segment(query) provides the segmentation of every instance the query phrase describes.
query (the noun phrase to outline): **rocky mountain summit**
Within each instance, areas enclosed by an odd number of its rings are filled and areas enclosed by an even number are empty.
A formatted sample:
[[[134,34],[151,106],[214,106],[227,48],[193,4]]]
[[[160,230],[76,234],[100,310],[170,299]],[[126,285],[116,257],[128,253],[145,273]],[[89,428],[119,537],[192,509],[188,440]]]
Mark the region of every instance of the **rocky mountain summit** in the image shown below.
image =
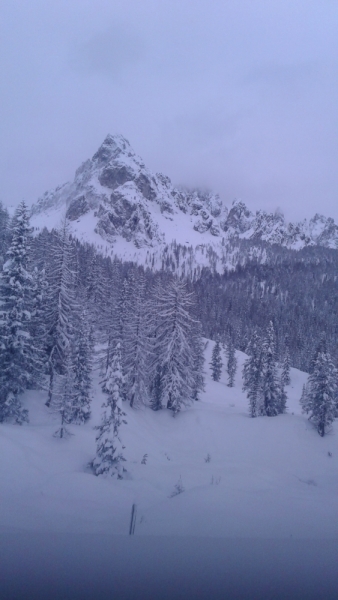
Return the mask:
[[[121,135],[108,135],[94,156],[82,164],[75,173],[74,181],[58,187],[53,192],[46,192],[32,208],[32,218],[41,225],[43,215],[50,217],[52,212],[65,213],[71,222],[83,224],[82,233],[91,230],[107,243],[114,245],[121,239],[131,244],[133,248],[154,248],[171,243],[175,240],[179,243],[188,243],[193,246],[210,243],[214,248],[228,240],[245,239],[255,242],[262,241],[294,249],[317,245],[332,248],[338,248],[338,228],[333,219],[317,214],[310,220],[304,220],[298,223],[287,223],[280,212],[270,213],[263,211],[251,212],[242,201],[234,201],[229,211],[219,196],[210,192],[175,187],[167,176],[149,171],[140,157],[135,154],[128,141]],[[53,219],[47,218],[45,225],[52,223]]]

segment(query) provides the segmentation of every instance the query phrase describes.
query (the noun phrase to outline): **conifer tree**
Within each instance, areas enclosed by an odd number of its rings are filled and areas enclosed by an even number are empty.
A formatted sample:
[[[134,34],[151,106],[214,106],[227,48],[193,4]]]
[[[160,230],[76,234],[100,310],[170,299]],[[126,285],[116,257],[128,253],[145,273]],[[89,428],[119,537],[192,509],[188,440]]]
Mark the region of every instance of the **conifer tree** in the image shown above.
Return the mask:
[[[287,346],[286,350],[283,363],[281,377],[281,383],[282,387],[284,387],[288,385],[290,385],[291,381],[290,376],[290,359],[289,350]]]
[[[29,244],[31,233],[27,208],[24,202],[21,202],[15,213],[12,225],[12,237],[11,242],[2,271],[0,283],[0,422],[10,420],[20,424],[28,420],[28,412],[22,408],[19,396],[27,387],[35,381],[40,365],[38,353],[32,342],[30,335],[30,325],[32,301],[32,277],[28,270],[29,254]]]
[[[307,407],[307,403],[308,395],[307,397],[308,388],[307,384],[303,384],[301,397],[300,399],[300,403],[304,412],[306,412]]]
[[[160,303],[158,299],[161,295],[162,288],[160,282],[157,282],[148,303],[149,327],[150,356],[149,365],[149,395],[151,408],[155,411],[162,409],[162,403],[161,399],[162,395],[162,369],[160,361],[160,348],[158,342],[158,336],[160,328],[160,324],[159,313]]]
[[[150,404],[151,408],[155,411],[162,409],[162,371],[161,366],[158,355],[153,355],[153,362],[150,363],[150,369],[152,373],[149,383],[149,388]]]
[[[56,372],[54,376],[53,385],[53,394],[51,406],[53,412],[59,414],[61,421],[59,429],[55,432],[54,437],[64,438],[70,435],[67,425],[73,422],[74,406],[75,402],[74,385],[74,369],[73,358],[71,349],[68,345],[64,352],[64,358],[62,374]]]
[[[327,350],[326,337],[324,332],[321,333],[321,334],[314,353],[311,358],[309,368],[309,373],[312,374],[314,370],[316,362],[318,355],[322,352],[326,352]]]
[[[304,412],[310,414],[309,418],[315,425],[320,436],[324,436],[336,416],[336,404],[338,385],[338,375],[329,353],[325,351],[319,351],[313,363],[313,371],[309,377],[307,386],[303,388],[301,403]]]
[[[279,392],[278,413],[283,415],[286,411],[287,406],[286,403],[287,399],[287,395],[285,389],[284,382],[282,376],[281,375],[280,381],[279,388]]]
[[[124,447],[120,438],[120,428],[122,423],[126,423],[125,418],[125,414],[122,409],[122,394],[123,378],[121,364],[121,347],[119,343],[115,347],[111,362],[108,367],[102,388],[107,397],[106,401],[103,405],[104,411],[101,424],[96,427],[98,434],[96,438],[97,446],[96,456],[91,464],[94,471],[95,475],[117,476],[118,479],[123,478],[123,463],[125,460],[123,453]]]
[[[260,340],[256,330],[255,330],[252,338],[249,344],[248,349],[249,358],[245,361],[243,369],[243,391],[247,391],[247,396],[249,400],[250,416],[255,417],[259,414],[262,401],[262,352]]]
[[[95,311],[96,308],[99,312],[102,307],[101,296],[100,292],[102,289],[101,285],[102,283],[102,273],[103,269],[101,269],[102,263],[96,251],[92,251],[89,261],[89,263],[85,279],[86,299],[93,307]],[[95,316],[98,317],[100,314],[95,312]]]
[[[161,406],[170,409],[175,414],[181,410],[182,406],[189,404],[192,400],[194,392],[194,370],[195,364],[192,334],[195,323],[188,311],[192,304],[191,294],[187,293],[185,284],[177,280],[172,280],[158,294],[156,300],[158,304],[158,323],[156,342],[154,349],[155,362],[152,366],[153,373],[160,371],[160,398]]]
[[[74,285],[75,276],[72,269],[73,251],[70,238],[68,221],[65,219],[60,230],[54,233],[54,237],[51,255],[52,262],[49,266],[48,306],[48,313],[46,317],[48,325],[48,358],[50,381],[46,405],[50,406],[52,401],[54,386],[55,375],[61,376],[65,374],[66,357],[72,346],[75,315],[77,311],[77,305],[75,300]]]
[[[108,269],[108,264],[102,265],[99,260],[95,261],[97,272],[97,277],[93,284],[95,292],[95,320],[96,328],[99,333],[99,342],[105,344],[105,348],[98,352],[98,357],[102,374],[106,373],[108,366],[117,343],[122,345],[119,308],[121,280],[117,258],[115,258],[112,264],[111,270]]]
[[[124,327],[125,335],[124,343],[125,357],[125,379],[126,383],[125,390],[126,398],[129,402],[131,407],[136,407],[148,404],[148,366],[150,354],[150,346],[147,329],[147,306],[145,302],[145,281],[143,276],[139,276],[134,282],[135,287],[133,295],[133,302],[129,309],[129,317]]]
[[[234,338],[230,337],[228,343],[226,352],[227,358],[227,364],[228,382],[228,386],[233,388],[234,384],[235,376],[237,368],[237,361],[235,353],[235,348],[234,344],[233,339]]]
[[[131,302],[129,302],[131,295],[131,280],[129,276],[129,278],[125,277],[122,282],[118,299],[118,335],[120,342],[121,350],[122,368],[122,372],[124,365],[124,348],[125,330],[127,321],[129,316],[128,309],[129,307],[131,310]]]
[[[122,396],[124,401],[126,401],[128,397],[128,386],[129,384],[127,375],[126,338],[131,334],[129,324],[134,321],[135,313],[135,306],[136,298],[135,291],[137,290],[136,275],[134,268],[131,268],[127,273],[123,280],[118,301],[118,309],[117,313],[118,317],[118,337],[121,347],[121,361],[123,378],[124,384],[123,382]],[[130,361],[130,352],[128,358]]]
[[[212,372],[212,379],[217,382],[220,380],[222,368],[221,349],[220,342],[221,341],[217,340],[213,347],[212,356],[210,364]]]
[[[73,384],[74,388],[72,422],[80,424],[86,422],[90,417],[91,412],[90,408],[91,400],[91,374],[93,355],[93,336],[91,327],[88,321],[87,311],[83,308],[80,318],[78,330],[75,335],[74,350],[74,379]]]
[[[290,385],[291,381],[290,376],[290,358],[289,351],[287,345],[286,349],[283,362],[279,385],[279,406],[278,411],[281,415],[286,412],[286,407],[287,395],[285,389],[286,386]]]
[[[277,374],[275,355],[275,336],[272,322],[270,322],[262,347],[262,397],[261,414],[268,416],[276,416],[280,410],[280,391]]]
[[[1,271],[5,258],[6,252],[8,248],[9,238],[9,214],[7,209],[3,205],[0,200],[0,269]]]
[[[192,338],[193,360],[194,367],[193,370],[193,385],[192,396],[193,400],[198,401],[200,393],[205,390],[203,369],[204,367],[204,344],[202,334],[202,329],[201,324],[197,319],[193,326]]]
[[[48,335],[47,320],[46,316],[48,312],[48,282],[46,277],[46,273],[44,267],[40,270],[35,266],[32,272],[33,295],[32,312],[30,322],[30,334],[36,348],[37,348],[41,358],[42,366],[42,373],[46,374],[47,362],[48,358],[47,353],[47,341]]]

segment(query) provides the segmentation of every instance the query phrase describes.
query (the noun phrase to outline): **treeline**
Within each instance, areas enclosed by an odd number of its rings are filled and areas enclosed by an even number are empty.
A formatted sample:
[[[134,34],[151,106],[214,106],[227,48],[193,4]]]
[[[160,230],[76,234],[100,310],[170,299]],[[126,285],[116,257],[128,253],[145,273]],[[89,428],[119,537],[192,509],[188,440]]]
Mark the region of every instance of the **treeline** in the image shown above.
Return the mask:
[[[290,366],[288,349],[286,352],[283,364],[278,368],[275,349],[275,334],[272,322],[270,323],[263,339],[255,331],[249,345],[248,352],[249,356],[243,366],[243,391],[247,392],[251,417],[262,416],[276,416],[285,412],[287,407],[287,397],[286,388],[290,383]],[[323,437],[338,414],[338,372],[327,349],[326,338],[323,336],[315,349],[310,364],[310,373],[308,381],[304,387],[300,401],[303,412],[308,414],[310,419],[315,426],[319,434]]]
[[[302,404],[323,435],[330,421],[330,417],[318,418],[318,397],[330,396],[331,405],[320,413],[335,416],[337,400],[336,377],[338,325],[337,251],[320,248],[307,248],[298,253],[262,244],[249,260],[249,246],[244,244],[247,259],[232,271],[220,275],[205,269],[196,280],[181,281],[166,270],[156,272],[100,254],[93,246],[72,239],[66,219],[60,229],[32,235],[27,207],[21,202],[12,220],[0,204],[0,421],[22,423],[28,419],[27,410],[22,407],[20,398],[25,389],[36,388],[46,389],[46,405],[60,416],[60,426],[56,434],[61,437],[67,435],[67,425],[84,423],[90,419],[92,391],[92,369],[95,362],[101,373],[102,388],[106,396],[104,416],[97,434],[97,455],[92,464],[95,473],[115,472],[122,477],[123,447],[119,435],[120,424],[124,421],[123,401],[135,408],[144,405],[154,410],[167,409],[175,414],[198,397],[203,387],[203,336],[226,343],[228,384],[233,385],[236,368],[235,347],[250,355],[243,371],[244,388],[248,395],[251,415],[274,415],[286,411],[286,372],[290,364],[311,373],[308,388],[303,391]],[[216,381],[220,367],[216,348],[212,366]],[[320,395],[317,389],[320,376],[330,382]],[[285,372],[281,380],[277,376],[277,370],[282,364]]]
[[[275,346],[277,359],[282,362],[288,350],[292,366],[308,372],[314,351],[325,333],[327,348],[331,355],[333,362],[338,366],[338,251],[318,247],[306,248],[298,252],[288,250],[272,245],[263,263],[254,258],[221,275],[204,268],[200,277],[191,285],[196,294],[198,315],[205,336],[212,339],[232,336],[237,349],[246,353],[255,330],[263,337],[271,320],[273,324],[276,338]]]

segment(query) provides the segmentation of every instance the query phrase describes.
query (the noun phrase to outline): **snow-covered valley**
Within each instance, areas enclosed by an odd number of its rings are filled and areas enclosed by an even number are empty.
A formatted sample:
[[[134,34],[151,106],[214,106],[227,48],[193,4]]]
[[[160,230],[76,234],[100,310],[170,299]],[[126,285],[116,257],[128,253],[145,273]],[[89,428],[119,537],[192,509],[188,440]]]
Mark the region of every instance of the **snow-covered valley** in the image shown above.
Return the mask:
[[[69,425],[72,436],[66,439],[52,437],[59,424],[59,415],[53,415],[45,405],[46,392],[27,390],[22,401],[29,410],[30,422],[21,427],[6,423],[1,424],[0,448],[0,532],[83,533],[128,534],[132,504],[137,504],[135,535],[197,536],[239,538],[334,538],[338,538],[337,504],[338,482],[338,443],[335,424],[325,437],[321,438],[300,410],[299,399],[307,374],[291,369],[291,384],[287,388],[287,413],[273,418],[263,417],[249,418],[247,397],[242,391],[241,371],[245,355],[237,351],[238,367],[234,389],[227,386],[224,371],[220,382],[212,381],[209,365],[213,343],[209,341],[206,350],[206,388],[200,400],[173,417],[171,411],[153,411],[145,408],[137,410],[125,406],[127,425],[121,426],[120,434],[124,444],[127,474],[123,480],[95,476],[87,466],[95,454],[95,427],[100,421],[104,396],[100,389],[98,372],[94,374],[94,389],[91,421],[81,426]],[[172,496],[179,481],[185,491]]]

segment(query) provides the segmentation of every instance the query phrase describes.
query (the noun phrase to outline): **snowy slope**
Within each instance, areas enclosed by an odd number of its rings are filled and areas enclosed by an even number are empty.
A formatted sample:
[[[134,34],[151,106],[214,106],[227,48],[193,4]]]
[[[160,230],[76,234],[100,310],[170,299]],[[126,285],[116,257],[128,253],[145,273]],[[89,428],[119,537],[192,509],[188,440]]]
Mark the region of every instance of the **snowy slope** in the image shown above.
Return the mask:
[[[65,441],[52,437],[58,426],[57,416],[50,414],[44,404],[45,393],[26,391],[25,402],[30,411],[30,423],[21,427],[2,423],[0,431],[0,532],[18,530],[50,532],[100,532],[127,535],[132,503],[138,504],[136,535],[178,535],[279,538],[337,538],[338,451],[337,428],[335,423],[330,434],[321,438],[300,411],[299,399],[306,374],[291,369],[292,384],[287,388],[289,413],[273,418],[249,419],[246,398],[241,389],[241,376],[238,370],[235,389],[228,389],[224,374],[220,383],[211,381],[209,366],[213,342],[209,342],[206,352],[206,390],[201,399],[174,419],[169,411],[155,412],[148,409],[135,411],[126,406],[128,424],[121,431],[126,448],[128,477],[121,481],[93,476],[86,466],[95,454],[95,432],[92,425],[99,423],[103,398],[96,378],[92,420],[84,426],[71,426],[72,436]],[[186,491],[176,496],[170,497],[180,477]],[[240,368],[245,358],[245,354],[237,353]],[[145,465],[140,463],[146,453],[148,457]],[[204,460],[210,454],[210,463]]]
[[[164,248],[173,243],[190,246],[195,254],[202,245],[220,259],[222,271],[227,261],[224,257],[225,248],[230,240],[249,239],[254,243],[262,241],[297,250],[306,246],[320,245],[332,248],[338,248],[338,227],[332,219],[317,214],[312,220],[293,224],[286,222],[281,213],[270,214],[264,211],[253,213],[241,201],[234,201],[229,210],[219,196],[208,191],[179,189],[174,187],[169,178],[161,174],[153,174],[135,153],[126,139],[120,135],[108,135],[101,146],[91,159],[82,164],[76,172],[74,180],[44,194],[32,208],[32,224],[37,232],[44,227],[51,228],[59,225],[62,217],[66,214],[72,224],[73,233],[81,240],[93,243],[106,252],[116,254],[125,259],[144,263],[147,257],[155,269],[161,267]],[[203,264],[210,267],[213,260],[204,256]],[[200,264],[200,256],[193,259],[196,265]]]

